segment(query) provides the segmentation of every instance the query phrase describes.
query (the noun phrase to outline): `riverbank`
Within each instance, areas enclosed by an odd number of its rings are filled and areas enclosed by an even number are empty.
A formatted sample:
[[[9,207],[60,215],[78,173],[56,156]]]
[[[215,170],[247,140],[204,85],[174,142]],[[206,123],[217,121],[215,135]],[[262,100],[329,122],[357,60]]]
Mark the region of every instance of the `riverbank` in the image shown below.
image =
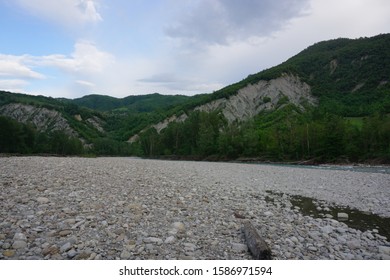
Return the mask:
[[[374,213],[382,217],[390,217],[390,175],[320,169],[294,168],[283,166],[214,162],[147,160],[135,158],[74,158],[40,157],[0,157],[1,218],[0,227],[0,258],[5,259],[251,259],[242,230],[243,219],[249,219],[271,248],[274,259],[390,259],[390,244],[377,228],[362,231],[348,226],[334,215],[318,218],[304,215],[291,201],[292,194],[318,199],[322,208],[334,205],[348,206],[369,213]]]

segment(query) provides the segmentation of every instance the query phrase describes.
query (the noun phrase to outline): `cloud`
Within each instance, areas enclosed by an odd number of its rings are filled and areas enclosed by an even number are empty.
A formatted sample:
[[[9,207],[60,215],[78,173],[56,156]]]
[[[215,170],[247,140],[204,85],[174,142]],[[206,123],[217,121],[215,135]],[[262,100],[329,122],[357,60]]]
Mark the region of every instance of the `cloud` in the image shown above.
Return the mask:
[[[46,79],[45,75],[42,74],[35,71],[30,67],[26,64],[26,60],[28,60],[28,56],[20,56],[6,55],[0,54],[0,89],[5,90],[17,92],[22,92],[24,87],[30,84],[30,80],[37,80]]]
[[[212,91],[223,86],[222,84],[214,82],[205,82],[205,80],[200,79],[193,76],[187,76],[184,74],[179,77],[173,73],[159,73],[146,78],[136,80],[147,87],[153,86],[164,92],[168,90],[169,91],[177,93],[181,93],[185,92],[190,93],[197,93],[202,92],[204,93]]]
[[[87,75],[96,73],[100,73],[111,64],[114,63],[115,59],[113,55],[107,52],[101,51],[94,43],[90,41],[81,40],[75,43],[74,52],[68,56],[60,54],[57,54],[39,57],[34,57],[33,60],[36,65],[54,67],[69,73]]]
[[[99,3],[95,0],[58,0],[54,1],[40,0],[15,0],[15,3],[32,15],[66,26],[79,27],[80,24],[102,22],[102,17],[98,11]]]
[[[0,54],[0,77],[15,77],[23,79],[44,79],[45,76],[37,72],[32,70],[31,68],[26,65],[26,60],[29,60],[28,56],[20,56],[6,55]]]
[[[44,56],[23,55],[19,56],[0,54],[0,89],[13,90],[28,91],[32,80],[45,80],[45,84],[53,84],[58,83],[58,87],[61,86],[68,87],[72,90],[81,90],[73,94],[77,94],[94,89],[96,85],[101,85],[103,80],[108,76],[116,75],[115,69],[116,63],[115,57],[110,53],[100,50],[92,41],[81,40],[75,43],[73,52],[69,55],[59,54],[55,54]],[[50,95],[55,94],[56,90],[52,90]]]
[[[239,40],[245,40],[254,36],[256,37],[267,36],[280,29],[290,20],[295,17],[301,16],[308,5],[309,0],[281,0],[277,1],[271,0],[244,0],[240,1],[232,0],[217,0],[213,1],[205,0],[196,1],[198,4],[191,8],[190,11],[181,15],[176,23],[171,24],[165,28],[165,34],[172,38],[180,39],[188,43],[194,44],[220,44],[224,45]]]
[[[14,92],[23,92],[23,88],[27,85],[28,85],[28,82],[24,80],[18,79],[0,79],[0,89],[3,90]]]
[[[76,80],[75,83],[88,88],[94,88],[96,85],[93,83],[87,81],[81,80]]]

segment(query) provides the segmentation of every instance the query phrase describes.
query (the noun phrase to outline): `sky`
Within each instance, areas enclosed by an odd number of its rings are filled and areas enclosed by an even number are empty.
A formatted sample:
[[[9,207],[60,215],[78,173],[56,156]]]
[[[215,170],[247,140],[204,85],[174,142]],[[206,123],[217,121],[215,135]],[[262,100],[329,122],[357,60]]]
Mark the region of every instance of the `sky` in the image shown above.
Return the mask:
[[[250,75],[279,64],[316,42],[332,39],[369,37],[390,32],[390,1],[386,0],[0,0],[0,90],[55,97],[77,98],[89,94],[101,94],[119,97],[152,93],[193,95],[200,93],[210,93],[230,84],[237,82]]]

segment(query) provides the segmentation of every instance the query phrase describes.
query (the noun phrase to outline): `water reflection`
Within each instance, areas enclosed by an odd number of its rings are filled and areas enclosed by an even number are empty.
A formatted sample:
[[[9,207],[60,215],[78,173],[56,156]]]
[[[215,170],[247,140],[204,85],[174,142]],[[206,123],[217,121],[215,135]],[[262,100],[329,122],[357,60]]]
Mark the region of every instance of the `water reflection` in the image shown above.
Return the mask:
[[[325,202],[319,201],[315,199],[307,197],[295,195],[287,195],[294,209],[298,209],[303,215],[310,216],[314,218],[332,218],[344,223],[350,227],[359,230],[363,232],[369,230],[378,231],[380,235],[385,236],[390,241],[390,218],[381,217],[375,214],[364,212],[348,207],[334,205],[330,205]],[[266,197],[266,201],[273,203],[275,199],[271,196],[283,196],[283,193],[279,193],[270,191],[266,192],[271,195]],[[348,217],[342,218],[337,216],[340,213],[345,213]]]

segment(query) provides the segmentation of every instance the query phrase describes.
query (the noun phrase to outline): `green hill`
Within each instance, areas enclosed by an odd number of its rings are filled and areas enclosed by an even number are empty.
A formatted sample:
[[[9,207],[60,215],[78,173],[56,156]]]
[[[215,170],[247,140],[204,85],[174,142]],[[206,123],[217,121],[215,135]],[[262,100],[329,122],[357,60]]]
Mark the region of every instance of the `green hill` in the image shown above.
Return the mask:
[[[195,97],[182,107],[190,115],[184,123],[173,123],[158,134],[151,129],[141,134],[142,153],[148,155],[162,155],[191,156],[205,158],[227,158],[248,157],[263,160],[324,162],[335,161],[354,161],[374,159],[387,162],[390,158],[390,34],[383,34],[371,38],[349,39],[342,38],[318,43],[309,47],[280,65],[249,76],[240,82],[230,85],[212,94]],[[290,103],[283,93],[273,110],[264,110],[251,120],[240,123],[227,124],[225,120],[211,112],[192,112],[188,110],[206,103],[210,104],[223,99],[230,100],[246,87],[257,84],[263,81],[270,82],[284,75],[294,76],[310,86],[311,94],[318,99],[318,106],[308,106],[305,112]],[[270,97],[264,97],[263,102],[270,102]]]
[[[92,109],[102,111],[113,111],[111,110],[127,111],[132,113],[143,112],[150,112],[158,110],[164,110],[171,107],[182,103],[190,99],[190,97],[181,95],[163,95],[156,93],[153,94],[132,96],[130,96],[123,98],[117,98],[109,96],[103,95],[89,95],[79,98],[71,100],[72,102],[80,106],[86,107]]]

